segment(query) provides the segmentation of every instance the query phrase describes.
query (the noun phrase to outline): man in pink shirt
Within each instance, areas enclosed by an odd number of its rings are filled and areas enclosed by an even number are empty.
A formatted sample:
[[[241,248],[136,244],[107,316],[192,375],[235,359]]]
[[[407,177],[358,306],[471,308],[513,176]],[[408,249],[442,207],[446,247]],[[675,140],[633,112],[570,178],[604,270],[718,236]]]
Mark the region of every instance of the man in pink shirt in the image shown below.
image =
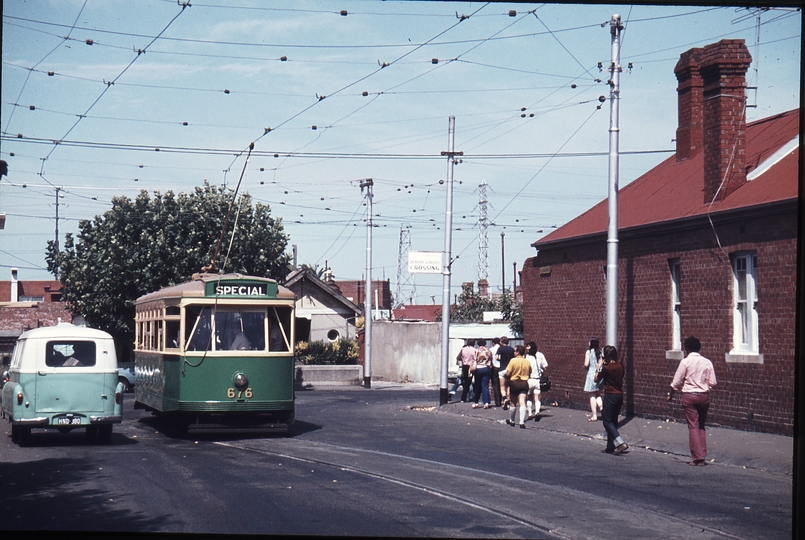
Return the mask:
[[[717,384],[712,362],[699,354],[701,347],[700,341],[696,338],[691,336],[685,340],[684,346],[687,356],[680,362],[670,386],[671,390],[667,395],[667,400],[672,401],[674,394],[678,391],[682,393],[682,402],[689,431],[689,443],[692,459],[689,465],[698,466],[704,466],[707,453],[707,448],[705,424],[709,406],[709,390]]]

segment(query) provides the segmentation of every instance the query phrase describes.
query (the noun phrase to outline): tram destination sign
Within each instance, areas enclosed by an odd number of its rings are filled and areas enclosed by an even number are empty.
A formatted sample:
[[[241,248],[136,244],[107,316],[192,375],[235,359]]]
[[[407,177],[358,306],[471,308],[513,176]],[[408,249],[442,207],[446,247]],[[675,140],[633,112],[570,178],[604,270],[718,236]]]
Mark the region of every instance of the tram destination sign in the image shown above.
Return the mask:
[[[209,281],[205,283],[205,296],[212,297],[255,299],[276,298],[278,287],[276,283],[261,281],[237,280],[221,280],[219,281]]]

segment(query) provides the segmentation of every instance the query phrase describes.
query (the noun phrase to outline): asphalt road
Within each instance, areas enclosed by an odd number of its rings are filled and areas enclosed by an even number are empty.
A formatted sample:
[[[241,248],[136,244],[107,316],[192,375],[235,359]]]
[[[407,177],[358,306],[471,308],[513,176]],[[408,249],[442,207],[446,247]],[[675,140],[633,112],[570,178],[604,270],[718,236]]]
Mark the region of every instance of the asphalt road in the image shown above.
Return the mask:
[[[10,441],[10,426],[2,419],[0,445],[0,518],[3,530],[47,530],[341,536],[587,538],[791,538],[791,477],[738,467],[689,467],[665,454],[634,449],[618,457],[600,453],[603,442],[545,430],[512,428],[499,421],[463,415],[454,408],[438,408],[438,391],[386,389],[339,388],[297,392],[297,422],[289,436],[191,433],[185,437],[173,434],[148,414],[132,409],[133,394],[127,394],[123,424],[117,426],[110,446],[86,442],[82,431],[67,433],[34,431],[31,447],[21,448]]]

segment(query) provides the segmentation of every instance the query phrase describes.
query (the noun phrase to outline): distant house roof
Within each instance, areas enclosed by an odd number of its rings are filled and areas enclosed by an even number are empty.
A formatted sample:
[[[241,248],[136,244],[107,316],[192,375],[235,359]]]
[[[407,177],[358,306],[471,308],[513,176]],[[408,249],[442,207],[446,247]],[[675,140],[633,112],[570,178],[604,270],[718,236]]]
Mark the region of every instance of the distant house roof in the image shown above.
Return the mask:
[[[297,268],[288,275],[283,286],[295,291],[297,284],[306,281],[311,283],[352,312],[357,313],[362,313],[362,308],[350,300],[342,294],[337,286],[332,286],[327,282],[317,277],[315,273],[304,268]]]
[[[721,200],[710,204],[703,200],[703,182],[704,154],[700,152],[689,159],[680,161],[674,155],[618,191],[618,229],[623,230],[712,214],[794,200],[798,197],[799,127],[799,108],[747,124],[746,129],[746,172],[747,182]],[[578,239],[606,232],[608,223],[608,205],[606,199],[587,211],[533,244],[538,249],[569,239]]]

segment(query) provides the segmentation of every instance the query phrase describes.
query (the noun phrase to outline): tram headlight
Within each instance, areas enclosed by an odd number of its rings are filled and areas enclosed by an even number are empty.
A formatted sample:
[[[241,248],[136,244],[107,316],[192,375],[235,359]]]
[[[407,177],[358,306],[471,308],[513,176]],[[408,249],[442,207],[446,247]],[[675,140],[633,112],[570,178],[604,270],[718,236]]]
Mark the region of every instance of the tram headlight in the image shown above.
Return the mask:
[[[242,390],[248,387],[248,383],[249,383],[248,379],[246,375],[242,373],[237,373],[234,378],[234,383],[235,387]]]

